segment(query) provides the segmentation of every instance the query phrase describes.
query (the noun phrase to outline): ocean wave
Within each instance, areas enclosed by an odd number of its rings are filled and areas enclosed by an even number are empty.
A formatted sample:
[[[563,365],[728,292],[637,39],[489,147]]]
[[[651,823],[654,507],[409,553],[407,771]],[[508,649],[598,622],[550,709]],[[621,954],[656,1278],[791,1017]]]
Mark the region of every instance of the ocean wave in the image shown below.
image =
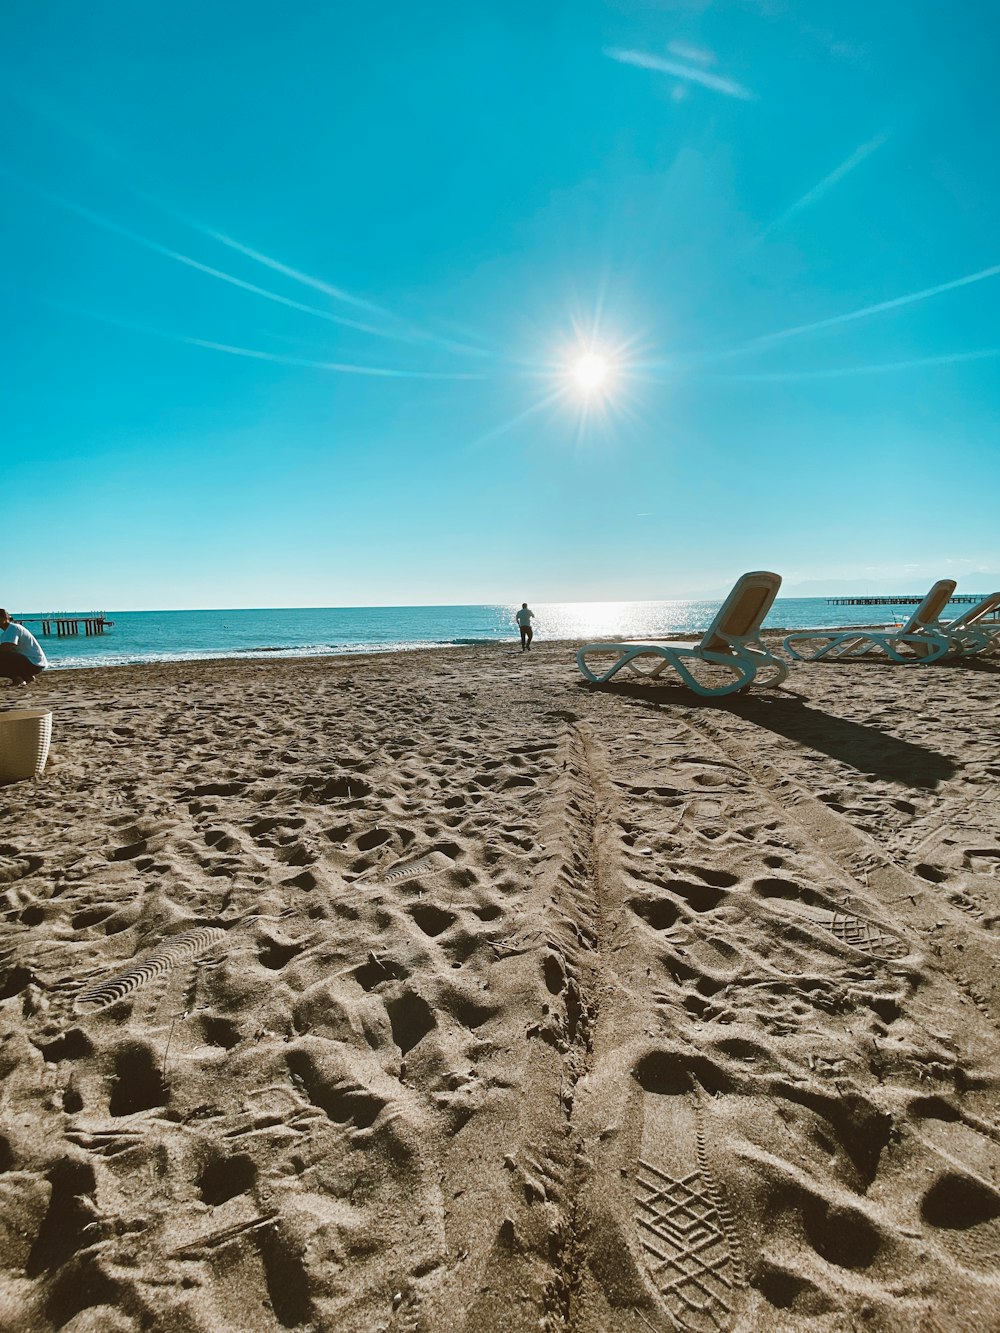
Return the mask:
[[[484,605],[455,607],[310,608],[151,612],[112,612],[115,627],[106,637],[43,639],[52,667],[73,669],[151,663],[222,660],[270,662],[315,657],[413,652],[422,649],[450,650],[517,642],[513,606]],[[717,601],[664,602],[535,604],[544,639],[567,641],[665,639],[702,632],[718,609]],[[794,630],[872,623],[873,610],[865,606],[848,606],[832,611],[829,602],[818,599],[778,599],[766,629],[776,629],[778,621]]]
[[[424,641],[361,642],[337,644],[310,644],[217,650],[138,651],[131,653],[97,653],[50,659],[50,669],[81,669],[196,661],[241,660],[279,657],[289,659],[337,656],[366,656],[381,653],[410,652],[459,646],[466,641],[446,640]],[[492,642],[487,640],[467,642]]]

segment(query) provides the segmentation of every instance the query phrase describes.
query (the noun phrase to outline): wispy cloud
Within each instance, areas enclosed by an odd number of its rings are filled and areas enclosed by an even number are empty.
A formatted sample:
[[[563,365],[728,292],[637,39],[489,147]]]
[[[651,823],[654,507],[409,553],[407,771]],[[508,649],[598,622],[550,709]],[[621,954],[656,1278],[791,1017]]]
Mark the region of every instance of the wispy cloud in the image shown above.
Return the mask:
[[[723,374],[700,377],[716,381],[725,381],[749,383],[792,383],[883,374],[937,366],[970,362],[1000,357],[1000,347],[945,354],[907,360],[802,372],[774,372]]]
[[[44,304],[64,312],[156,338],[245,358],[291,366],[339,373],[373,377],[417,380],[456,381],[481,380],[483,375],[470,373],[436,372],[301,358],[223,343],[160,329],[46,298]]]
[[[736,346],[712,352],[694,353],[686,357],[676,356],[670,360],[645,362],[645,370],[666,370],[675,374],[753,354],[778,343],[830,328],[841,326],[889,311],[906,307],[995,277],[1000,276],[1000,263],[953,280],[863,307],[856,310],[762,335]],[[956,354],[965,359],[973,359],[981,355],[994,355],[993,350],[982,353]],[[897,363],[892,363],[889,368],[897,368]],[[808,372],[812,378],[818,372]],[[854,369],[848,373],[860,373]]]
[[[21,107],[84,145],[92,152],[124,168],[130,179],[123,183],[132,193],[160,211],[209,238],[294,281],[318,291],[330,298],[396,324],[395,331],[375,327],[292,301],[150,242],[134,233],[56,196],[46,196],[53,202],[76,211],[97,225],[108,226],[133,240],[216,277],[287,305],[371,335],[408,342],[433,344],[442,349],[478,356],[491,355],[486,349],[428,332],[373,302],[281,262],[185,214],[168,204],[158,195],[133,183],[137,167],[108,137],[87,126],[78,109],[71,110],[34,90],[14,85],[6,76],[0,83],[0,91]]]
[[[402,323],[401,317],[372,302],[355,296],[320,279],[289,266],[226,235],[189,219],[189,224],[197,227],[206,235],[237,252],[278,273],[326,295],[386,319]],[[393,336],[405,341],[431,343],[443,349],[475,356],[490,355],[485,349],[408,326],[394,335],[384,330],[380,336],[387,337]]]
[[[413,341],[409,336],[379,328],[306,304],[246,281],[225,271],[217,269],[138,233],[127,227],[84,206],[36,186],[18,182],[21,186],[52,204],[81,218],[102,229],[119,236],[173,261],[257,296],[338,325],[379,337]],[[4,171],[0,173],[10,178],[10,174]]]
[[[796,326],[754,339],[735,351],[740,353],[815,331],[837,326],[917,303],[978,282],[1000,275],[1000,265],[995,265],[963,277],[870,305],[851,312]]]
[[[607,57],[620,63],[670,75],[680,80],[698,85],[727,96],[743,100],[754,100],[755,94],[734,80],[711,72],[694,64],[641,51],[621,48],[605,48],[604,53]]]
[[[669,44],[668,49],[671,53],[684,61],[688,61],[707,66],[717,64],[715,54],[707,49],[695,47],[681,41],[674,41]]]
[[[890,136],[888,132],[883,132],[858,147],[850,156],[791,205],[787,210],[765,227],[757,239],[762,240],[823,197],[840,181],[886,143]]]
[[[374,303],[355,296],[320,279],[289,266],[193,219],[185,217],[185,221],[208,237],[268,268],[335,299],[383,317],[396,318],[390,312]]]
[[[380,336],[397,338],[403,341],[431,343],[444,349],[477,356],[489,355],[485,349],[440,336],[409,325],[396,314],[375,303],[286,264],[271,256],[267,255],[165,203],[159,198],[145,190],[133,189],[134,193],[156,208],[212,240],[300,284],[320,292],[324,295],[385,320],[396,322],[397,330],[393,333],[380,329]]]
[[[471,442],[466,446],[468,450],[478,449],[501,437],[566,396],[565,388],[560,386],[523,410]]]

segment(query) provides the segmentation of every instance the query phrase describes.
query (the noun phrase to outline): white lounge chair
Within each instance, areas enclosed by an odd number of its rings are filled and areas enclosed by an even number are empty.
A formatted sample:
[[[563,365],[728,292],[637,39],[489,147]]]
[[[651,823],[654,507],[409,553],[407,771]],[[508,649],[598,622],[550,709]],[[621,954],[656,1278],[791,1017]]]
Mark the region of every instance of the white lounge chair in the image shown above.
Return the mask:
[[[673,642],[589,643],[579,649],[576,658],[580,671],[591,683],[605,683],[626,666],[643,677],[656,679],[669,666],[675,670],[683,683],[698,694],[711,697],[731,694],[751,686],[762,667],[771,673],[765,684],[776,685],[785,679],[789,668],[771,653],[760,640],[760,627],[775,598],[781,583],[780,575],[764,571],[745,573],[736,583],[707,631],[698,643]],[[699,663],[723,668],[733,673],[735,679],[720,685],[700,682],[690,668]],[[613,664],[600,674],[587,664],[587,655],[616,654]],[[638,664],[644,657],[654,659],[651,668]]]
[[[962,615],[938,627],[949,639],[953,651],[965,655],[976,655],[988,650],[993,642],[1000,638],[1000,623],[982,623],[987,615],[1000,613],[1000,590],[988,595]]]
[[[822,630],[798,632],[785,637],[784,648],[796,660],[812,661],[827,660],[850,661],[873,656],[883,656],[894,663],[912,665],[929,663],[944,657],[954,646],[939,621],[940,614],[948,603],[956,587],[955,580],[940,580],[933,586],[906,623],[900,629],[872,630]],[[799,651],[807,645],[816,645],[812,650]]]

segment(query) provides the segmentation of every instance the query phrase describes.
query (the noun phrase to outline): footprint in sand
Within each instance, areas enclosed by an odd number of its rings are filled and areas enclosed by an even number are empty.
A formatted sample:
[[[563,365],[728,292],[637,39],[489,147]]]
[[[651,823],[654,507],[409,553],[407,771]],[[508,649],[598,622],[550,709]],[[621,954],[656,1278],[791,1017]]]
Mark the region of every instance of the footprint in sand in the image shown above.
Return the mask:
[[[208,926],[172,937],[158,948],[128,969],[84,990],[77,997],[73,1008],[78,1012],[92,1013],[114,1004],[169,969],[200,956],[221,943],[226,937],[226,931]]]
[[[402,882],[416,877],[437,874],[452,868],[461,850],[456,843],[443,843],[435,847],[429,852],[415,860],[394,864],[381,874],[380,882],[385,884]]]
[[[774,877],[754,880],[753,890],[763,898],[780,903],[782,908],[822,928],[848,947],[880,959],[896,959],[906,956],[911,950],[903,940],[887,931],[875,922],[849,912],[824,907],[817,901],[809,901],[810,893],[793,881]]]
[[[935,1239],[956,1261],[974,1272],[1000,1273],[1000,1191],[996,1184],[1000,1163],[1000,1130],[984,1122],[978,1129],[953,1102],[937,1096],[918,1096],[909,1103],[907,1118],[914,1134],[932,1150],[938,1168],[920,1200],[920,1217]]]
[[[937,1176],[921,1200],[921,1216],[923,1221],[934,1230],[941,1243],[959,1263],[975,1272],[985,1271],[994,1274],[1000,1271],[1000,1192],[989,1182],[964,1172],[945,1169]]]
[[[642,1058],[633,1073],[643,1091],[641,1144],[635,1170],[634,1222],[650,1279],[666,1312],[676,1327],[703,1333],[720,1333],[733,1327],[740,1311],[745,1279],[733,1229],[722,1196],[709,1171],[706,1160],[700,1090],[679,1056],[655,1051]]]

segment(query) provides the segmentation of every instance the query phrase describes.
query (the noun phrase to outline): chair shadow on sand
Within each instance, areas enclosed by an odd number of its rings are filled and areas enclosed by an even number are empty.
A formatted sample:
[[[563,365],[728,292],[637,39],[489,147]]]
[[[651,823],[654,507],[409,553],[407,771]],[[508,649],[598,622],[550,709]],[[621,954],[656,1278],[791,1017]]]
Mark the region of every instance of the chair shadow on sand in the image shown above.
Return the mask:
[[[839,717],[808,705],[801,696],[781,691],[779,697],[731,696],[713,700],[697,698],[682,687],[671,685],[647,685],[613,681],[599,686],[581,682],[581,687],[589,692],[616,695],[650,704],[680,706],[733,714],[755,725],[845,763],[864,773],[913,788],[932,790],[955,774],[959,765],[951,757],[877,729]]]
[[[1000,674],[1000,659],[987,659],[975,656],[961,656],[963,657],[947,658],[933,665],[935,669],[947,669],[961,671],[972,671],[990,674]]]

